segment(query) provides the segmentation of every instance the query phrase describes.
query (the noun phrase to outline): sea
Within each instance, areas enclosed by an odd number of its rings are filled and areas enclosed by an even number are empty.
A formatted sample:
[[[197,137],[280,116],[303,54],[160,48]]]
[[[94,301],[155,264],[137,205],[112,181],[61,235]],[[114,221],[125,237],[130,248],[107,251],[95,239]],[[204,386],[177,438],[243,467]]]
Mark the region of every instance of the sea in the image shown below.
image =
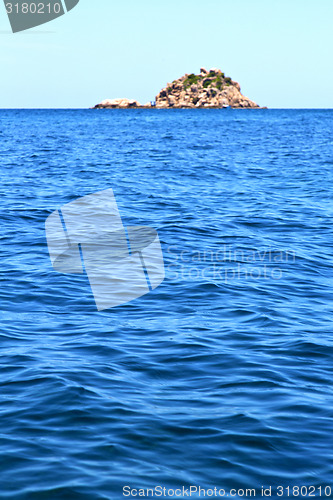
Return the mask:
[[[333,114],[333,110],[140,109],[132,110],[48,110],[0,110],[1,267],[0,310],[0,499],[27,500],[119,500],[125,498],[271,498],[302,497],[333,498]],[[98,312],[87,274],[64,274],[52,268],[45,231],[45,220],[55,211],[76,199],[109,189],[113,191],[124,226],[149,226],[157,231],[163,255],[165,278],[157,288],[124,304]]]

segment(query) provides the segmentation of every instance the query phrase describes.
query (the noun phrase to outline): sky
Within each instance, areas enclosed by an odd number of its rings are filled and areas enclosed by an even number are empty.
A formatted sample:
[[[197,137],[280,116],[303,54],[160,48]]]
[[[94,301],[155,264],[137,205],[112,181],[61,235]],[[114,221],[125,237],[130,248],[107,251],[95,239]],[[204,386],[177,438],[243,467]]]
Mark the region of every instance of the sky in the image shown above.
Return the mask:
[[[143,104],[153,99],[166,84],[186,73],[199,73],[200,67],[210,68],[217,67],[241,84],[242,92],[260,105],[272,108],[333,108],[333,24],[333,0],[204,0],[170,0],[163,2],[155,0],[81,0],[77,6],[65,15],[45,25],[20,33],[12,34],[4,5],[0,5],[0,108],[88,108],[107,98],[127,97],[139,100]]]

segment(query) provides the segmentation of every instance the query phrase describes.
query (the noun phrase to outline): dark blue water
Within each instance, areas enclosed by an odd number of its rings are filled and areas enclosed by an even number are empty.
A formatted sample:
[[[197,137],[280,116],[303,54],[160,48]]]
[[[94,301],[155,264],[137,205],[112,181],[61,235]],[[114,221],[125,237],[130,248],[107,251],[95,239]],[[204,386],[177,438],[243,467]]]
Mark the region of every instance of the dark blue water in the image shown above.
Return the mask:
[[[319,497],[319,487],[333,486],[333,393],[332,284],[333,262],[333,111],[197,110],[13,111],[0,111],[1,260],[0,499],[122,499],[125,484],[133,488],[179,488],[193,485],[210,488],[256,488],[258,498],[262,486],[273,485],[272,498],[277,498],[277,486],[313,485]],[[44,229],[45,219],[55,210],[76,198],[112,187],[125,225],[148,225],[158,230],[164,253],[166,279],[156,290],[123,306],[97,313],[87,276],[58,274],[50,264]]]

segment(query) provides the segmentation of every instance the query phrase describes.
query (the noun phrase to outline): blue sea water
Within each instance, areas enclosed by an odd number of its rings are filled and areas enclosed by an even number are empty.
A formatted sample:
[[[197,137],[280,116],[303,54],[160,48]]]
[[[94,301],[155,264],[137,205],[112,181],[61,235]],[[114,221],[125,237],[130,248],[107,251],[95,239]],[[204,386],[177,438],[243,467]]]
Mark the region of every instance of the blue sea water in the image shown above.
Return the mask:
[[[333,392],[332,283],[333,261],[333,110],[1,110],[0,115],[1,258],[0,321],[1,362],[0,381],[0,499],[123,499],[123,487],[152,488],[158,485],[171,489],[194,486],[229,490],[255,488],[258,498],[262,487],[272,486],[272,498],[278,498],[277,486],[314,486],[316,498],[333,496],[327,486],[333,487]],[[112,187],[125,226],[148,225],[159,231],[167,277],[156,290],[127,304],[98,313],[86,275],[62,275],[52,269],[43,226],[48,215],[76,198]],[[176,498],[189,498],[186,491]]]

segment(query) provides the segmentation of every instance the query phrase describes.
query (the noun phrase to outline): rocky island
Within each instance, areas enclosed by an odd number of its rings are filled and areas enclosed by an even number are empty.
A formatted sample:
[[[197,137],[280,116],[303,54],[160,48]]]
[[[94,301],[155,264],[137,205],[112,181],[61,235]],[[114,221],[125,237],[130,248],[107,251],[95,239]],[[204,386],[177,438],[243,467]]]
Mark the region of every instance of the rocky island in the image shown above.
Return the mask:
[[[239,83],[226,76],[220,69],[213,68],[209,71],[202,67],[199,74],[186,74],[182,77],[168,84],[158,94],[155,101],[142,105],[137,101],[124,98],[111,100],[107,99],[96,105],[94,109],[131,108],[226,108],[260,109],[259,105],[243,95]]]

